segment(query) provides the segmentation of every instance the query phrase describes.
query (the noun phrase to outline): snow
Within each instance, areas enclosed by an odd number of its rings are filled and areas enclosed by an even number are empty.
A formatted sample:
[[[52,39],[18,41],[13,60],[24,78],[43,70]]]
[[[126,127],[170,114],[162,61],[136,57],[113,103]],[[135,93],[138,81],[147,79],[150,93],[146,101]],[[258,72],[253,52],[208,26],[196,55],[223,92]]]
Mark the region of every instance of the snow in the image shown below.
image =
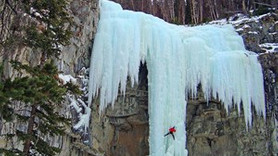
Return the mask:
[[[243,14],[239,13],[235,15],[230,17],[227,21],[227,19],[222,19],[209,22],[211,24],[217,24],[221,25],[228,24],[232,24],[236,27],[244,23],[248,23],[253,22],[259,23],[259,20],[263,18],[272,15],[269,13],[258,16],[255,16],[251,17],[251,18]],[[250,26],[246,24],[242,27],[245,28],[250,28]]]
[[[59,79],[61,79],[63,84],[65,84],[69,82],[72,82],[73,84],[77,84],[77,81],[82,83],[79,85],[81,85],[79,89],[82,91],[82,94],[77,96],[71,93],[68,93],[67,95],[67,99],[68,99],[70,103],[69,107],[77,116],[75,120],[77,120],[77,123],[74,123],[73,128],[76,131],[80,133],[84,136],[84,134],[88,134],[89,133],[88,130],[90,121],[91,111],[90,105],[87,105],[85,101],[86,98],[87,100],[88,88],[88,75],[88,68],[87,70],[84,66],[79,72],[79,76],[78,74],[76,79],[71,75],[58,74]],[[83,140],[84,143],[88,143],[90,141],[88,140]]]
[[[156,17],[140,12],[136,12],[125,10],[118,4],[105,0],[100,0],[100,19],[96,36],[95,37],[91,61],[89,85],[89,105],[91,104],[92,98],[100,94],[100,101],[99,112],[102,113],[107,106],[111,104],[113,106],[119,92],[125,93],[128,75],[133,85],[138,82],[138,74],[140,62],[146,62],[148,70],[148,85],[149,93],[150,155],[157,156],[187,155],[186,144],[186,129],[185,124],[187,99],[188,95],[196,98],[198,85],[202,83],[202,90],[207,100],[213,97],[221,100],[227,111],[234,105],[240,110],[242,102],[247,129],[251,125],[252,121],[251,100],[257,113],[265,117],[264,92],[262,70],[255,53],[245,50],[242,38],[239,36],[231,25],[206,25],[194,27],[187,27],[170,24]],[[169,137],[163,137],[171,126],[176,126],[176,141]]]
[[[272,35],[276,35],[277,33],[278,32],[275,32],[271,33],[268,34]]]
[[[88,68],[87,70],[84,66],[79,72],[79,75],[77,75],[77,78],[74,78],[70,75],[64,75],[60,74],[59,77],[60,78],[66,83],[70,81],[73,81],[75,84],[78,78],[78,82],[81,82],[79,90],[80,89],[82,92],[82,94],[78,96],[76,95],[71,94],[67,94],[67,98],[70,102],[70,107],[73,112],[77,115],[75,120],[77,120],[77,123],[74,123],[73,128],[76,131],[83,134],[81,135],[84,136],[88,134],[89,122],[90,124],[91,110],[90,105],[89,105],[85,102],[87,98],[88,90]],[[83,140],[83,143],[90,144],[90,140],[89,140],[85,138],[85,140]]]
[[[244,29],[243,28],[239,28],[235,30],[238,32],[244,31]]]
[[[60,74],[58,75],[59,79],[63,80],[62,81],[64,85],[65,84],[69,82],[73,82],[71,83],[76,84],[76,80],[73,76],[69,75]]]
[[[227,19],[222,19],[209,22],[211,24],[218,24],[222,25],[226,24],[230,23],[228,24],[234,24],[232,25],[238,26],[243,23],[246,23],[250,21],[257,20],[257,17],[255,18],[250,19],[250,18],[243,14],[239,13],[237,14],[236,14]],[[245,27],[250,27],[249,25],[245,25]]]
[[[242,28],[246,29],[247,28],[251,28],[249,25],[245,24]]]
[[[72,127],[76,130],[83,130],[83,128],[86,133],[88,127],[89,127],[90,118],[91,110],[82,100],[78,98],[76,101],[76,98],[73,96],[68,96],[71,98],[69,98],[71,102],[70,106],[76,110],[76,111],[79,115],[79,119],[78,122]],[[79,105],[81,104],[84,109],[84,113],[80,112],[82,111],[82,109]]]
[[[278,52],[278,43],[262,43],[264,44],[260,44],[259,47],[264,50],[267,52],[265,53],[271,53]]]
[[[250,31],[246,33],[250,34],[260,34],[258,32],[254,31]]]
[[[43,16],[38,12],[37,11],[37,10],[32,7],[30,9],[30,14],[34,14],[36,17],[43,18]]]

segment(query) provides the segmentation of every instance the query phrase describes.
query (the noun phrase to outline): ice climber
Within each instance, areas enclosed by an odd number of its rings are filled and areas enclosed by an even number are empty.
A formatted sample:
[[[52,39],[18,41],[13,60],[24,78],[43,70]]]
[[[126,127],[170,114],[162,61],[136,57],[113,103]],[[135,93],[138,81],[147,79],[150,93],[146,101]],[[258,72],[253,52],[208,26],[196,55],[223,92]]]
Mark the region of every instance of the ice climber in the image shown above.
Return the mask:
[[[170,128],[168,133],[164,135],[164,137],[170,134],[171,134],[174,140],[175,140],[175,138],[174,134],[176,131],[175,126]]]

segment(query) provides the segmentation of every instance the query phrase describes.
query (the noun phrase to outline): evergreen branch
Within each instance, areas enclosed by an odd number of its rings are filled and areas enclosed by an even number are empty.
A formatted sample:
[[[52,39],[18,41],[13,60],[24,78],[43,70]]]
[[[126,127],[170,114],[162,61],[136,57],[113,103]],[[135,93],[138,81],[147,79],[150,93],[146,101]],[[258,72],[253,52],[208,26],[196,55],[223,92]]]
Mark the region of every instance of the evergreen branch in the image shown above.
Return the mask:
[[[18,150],[20,149],[11,148],[13,149],[8,149],[0,148],[0,154],[5,154],[7,156],[17,156],[22,155],[22,151]]]
[[[28,134],[27,134],[19,130],[16,130],[16,135],[18,136],[19,140],[20,140],[24,141],[28,139],[33,140],[34,137],[32,135]]]
[[[48,134],[51,136],[57,136],[64,135],[65,133],[65,128],[64,126],[60,126],[56,124],[54,125],[48,123],[42,122],[41,122],[38,127],[38,129],[41,133],[45,135]]]
[[[19,72],[26,71],[27,76],[23,77],[17,77],[13,80],[9,79],[0,82],[0,95],[1,99],[0,104],[0,109],[1,117],[10,117],[11,122],[14,119],[13,116],[20,120],[27,123],[27,133],[17,130],[15,135],[24,142],[24,147],[23,151],[24,155],[29,155],[30,149],[36,149],[37,154],[46,155],[54,155],[61,150],[58,148],[49,146],[48,142],[45,142],[42,137],[38,137],[38,133],[42,133],[41,136],[48,135],[63,135],[65,131],[65,127],[64,124],[69,124],[69,120],[58,114],[55,110],[64,99],[64,96],[69,89],[75,86],[65,86],[58,83],[56,78],[58,74],[57,68],[53,62],[48,63],[43,61],[41,64],[35,67],[30,67],[29,65],[25,65],[17,61],[11,61],[13,68]],[[33,49],[43,49],[41,53],[46,54],[44,60],[47,60],[47,57],[52,56],[58,57],[61,51],[59,46],[69,44],[69,40],[71,36],[70,26],[66,26],[65,22],[71,24],[71,19],[67,12],[67,0],[42,0],[38,1],[20,0],[23,5],[19,6],[28,14],[34,16],[32,17],[33,22],[27,23],[22,36],[21,37],[25,45]],[[31,111],[23,108],[17,110],[8,104],[13,101],[23,101],[27,107],[32,107]],[[16,9],[9,0],[3,0],[7,3],[1,11],[6,10],[10,10],[9,15],[16,11]],[[30,112],[30,116],[24,116],[22,112],[26,112]],[[44,29],[39,29],[38,24],[43,24]],[[6,34],[6,30],[1,30],[1,34],[4,33]],[[2,114],[6,112],[17,112],[13,114],[14,113]],[[31,8],[35,11],[30,13]],[[3,18],[1,23],[5,22]],[[0,12],[0,14],[4,14],[4,12]],[[4,29],[6,25],[2,25]],[[6,44],[8,40],[3,43]],[[12,111],[6,111],[10,109]]]
[[[23,121],[24,122],[28,121],[29,117],[17,114],[16,115],[16,116],[19,121]]]
[[[56,147],[51,146],[45,141],[38,136],[36,136],[37,140],[36,138],[37,141],[33,148],[40,153],[43,153],[48,156],[52,156],[61,151],[61,149]]]

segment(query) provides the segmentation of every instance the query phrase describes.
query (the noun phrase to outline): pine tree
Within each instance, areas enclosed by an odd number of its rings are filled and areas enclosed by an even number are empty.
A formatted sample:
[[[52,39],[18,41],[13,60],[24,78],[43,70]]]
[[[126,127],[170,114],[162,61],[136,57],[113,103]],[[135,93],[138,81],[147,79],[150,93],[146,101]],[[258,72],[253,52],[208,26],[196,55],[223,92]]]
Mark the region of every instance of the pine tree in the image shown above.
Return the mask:
[[[69,40],[71,36],[72,17],[69,15],[67,6],[68,4],[68,0],[19,0],[5,0],[2,2],[0,2],[0,46],[13,46],[13,43],[19,43],[34,49],[41,49],[41,51],[45,57],[54,56],[59,56],[61,50],[60,47],[69,44]],[[25,23],[20,23],[20,21],[25,21]],[[19,31],[16,33],[14,32]]]
[[[25,41],[28,46],[35,48],[39,48],[43,49],[43,53],[44,53],[50,56],[59,56],[60,52],[60,46],[68,44],[71,36],[71,33],[69,25],[72,24],[72,20],[67,11],[67,0],[40,0],[36,1],[24,0],[23,3],[25,11],[32,17],[36,19],[36,22],[31,23],[25,28],[26,32]]]
[[[60,53],[60,47],[69,44],[69,40],[71,36],[70,27],[72,21],[67,10],[67,0],[39,0],[35,1],[27,0],[12,0],[5,3],[13,12],[19,18],[23,18],[23,13],[18,13],[18,11],[23,11],[32,19],[21,28],[19,28],[21,32],[21,36],[14,36],[10,34],[10,38],[4,40],[4,46],[11,45],[16,41],[22,44],[42,53],[42,57],[41,62],[38,66],[32,67],[28,65],[24,65],[16,61],[11,61],[13,68],[19,72],[24,72],[24,76],[11,79],[3,79],[1,75],[0,84],[0,117],[7,122],[19,122],[23,123],[27,126],[27,130],[17,130],[15,134],[8,134],[7,137],[10,138],[15,136],[22,142],[24,147],[23,151],[16,149],[0,149],[0,154],[3,153],[8,156],[17,155],[33,155],[37,153],[52,156],[59,152],[59,148],[50,146],[44,137],[47,136],[59,136],[64,134],[65,127],[71,122],[56,111],[58,110],[67,92],[80,93],[78,87],[72,84],[60,85],[57,79],[58,71],[52,62],[46,62],[53,56],[58,57]],[[24,104],[24,110],[15,110],[15,104],[19,102]],[[15,8],[11,4],[18,4],[19,3]],[[0,67],[0,75],[2,72]]]
[[[23,65],[18,62],[11,62],[14,68],[20,71],[24,70],[31,75],[23,77],[18,77],[13,80],[8,79],[1,83],[0,94],[2,100],[3,96],[5,100],[3,103],[1,99],[1,104],[0,108],[2,117],[6,120],[16,119],[27,124],[27,130],[28,131],[24,132],[17,130],[16,134],[20,140],[24,142],[24,151],[16,151],[22,155],[30,155],[30,149],[36,153],[47,155],[53,155],[59,151],[59,149],[55,147],[51,147],[44,139],[43,136],[48,135],[52,136],[64,134],[65,126],[69,124],[69,120],[62,116],[56,111],[63,99],[69,88],[68,86],[72,87],[74,85],[60,85],[57,81],[56,77],[58,73],[57,68],[51,63],[47,63],[41,68],[40,66],[34,67],[30,67],[27,65]],[[12,103],[15,101],[23,101],[26,105],[26,109],[29,115],[22,114],[13,110]],[[7,154],[7,151],[1,150]],[[6,111],[8,107],[10,111]],[[5,113],[10,112],[4,116]]]

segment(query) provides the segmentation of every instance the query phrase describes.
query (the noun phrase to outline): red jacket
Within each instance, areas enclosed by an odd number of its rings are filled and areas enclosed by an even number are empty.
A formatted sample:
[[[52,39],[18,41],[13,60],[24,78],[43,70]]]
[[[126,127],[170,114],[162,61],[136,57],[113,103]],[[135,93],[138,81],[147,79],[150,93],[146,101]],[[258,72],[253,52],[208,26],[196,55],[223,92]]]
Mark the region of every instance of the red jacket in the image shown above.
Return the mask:
[[[176,132],[176,129],[173,127],[169,129],[169,132],[173,132],[172,133]]]

